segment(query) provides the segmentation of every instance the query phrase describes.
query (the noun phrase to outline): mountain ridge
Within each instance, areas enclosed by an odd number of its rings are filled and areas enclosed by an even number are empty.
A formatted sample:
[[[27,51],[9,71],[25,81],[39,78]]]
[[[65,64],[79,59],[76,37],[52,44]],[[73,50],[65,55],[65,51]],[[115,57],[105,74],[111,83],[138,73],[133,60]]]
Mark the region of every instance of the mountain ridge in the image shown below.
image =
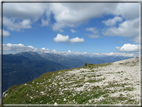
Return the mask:
[[[3,55],[3,91],[14,85],[16,85],[30,81],[36,78],[37,78],[44,73],[48,72],[52,72],[58,70],[75,68],[83,66],[85,62],[89,64],[89,63],[96,64],[105,63],[106,61],[101,60],[103,59],[89,57],[83,56],[66,56],[55,54],[46,53],[42,54],[37,54],[39,53],[28,51],[30,52],[23,52],[15,54],[11,54]],[[24,76],[26,78],[21,78]]]
[[[29,56],[26,57],[22,55],[16,54],[17,55],[13,55],[9,54],[11,55],[3,55],[3,91],[4,91],[8,88],[14,85],[16,85],[27,82],[39,77],[41,75],[46,72],[51,72],[62,69],[66,69],[67,67],[64,66],[59,64],[60,63],[53,62],[46,59],[42,59],[42,57],[40,57],[36,59],[32,58]],[[22,77],[24,76],[25,78]]]

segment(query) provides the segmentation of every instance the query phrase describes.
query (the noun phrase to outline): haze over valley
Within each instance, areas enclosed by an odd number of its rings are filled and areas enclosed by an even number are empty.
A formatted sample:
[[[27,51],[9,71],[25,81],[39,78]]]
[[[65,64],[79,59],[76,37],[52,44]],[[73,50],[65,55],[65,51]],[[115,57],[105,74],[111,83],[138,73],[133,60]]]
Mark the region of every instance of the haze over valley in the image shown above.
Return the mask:
[[[9,88],[14,85],[19,85],[23,83],[28,82],[36,78],[37,78],[44,73],[49,72],[51,72],[65,69],[69,69],[73,68],[82,67],[85,63],[96,64],[108,63],[121,60],[131,58],[129,57],[102,57],[92,57],[80,55],[64,56],[66,55],[50,54],[46,53],[42,54],[39,54],[35,52],[23,52],[21,53],[15,54],[11,54],[3,55],[3,92]]]

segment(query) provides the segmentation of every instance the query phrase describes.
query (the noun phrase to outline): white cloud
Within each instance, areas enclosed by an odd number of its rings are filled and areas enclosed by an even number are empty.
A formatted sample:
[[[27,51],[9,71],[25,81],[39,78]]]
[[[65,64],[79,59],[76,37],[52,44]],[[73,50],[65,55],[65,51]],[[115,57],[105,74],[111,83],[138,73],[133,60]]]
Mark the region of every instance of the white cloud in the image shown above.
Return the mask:
[[[77,37],[69,40],[71,41],[69,42],[80,42],[80,43],[84,42],[84,39],[82,38]]]
[[[49,24],[49,20],[50,22],[49,18],[47,20],[41,19],[42,25],[41,23],[42,28],[44,26],[48,26]],[[47,16],[49,17],[49,15]]]
[[[52,11],[54,15],[56,22],[53,26],[53,30],[58,30],[67,27],[75,27],[81,24],[86,22],[87,21],[92,18],[102,17],[105,14],[110,14],[114,15],[121,16],[126,19],[134,19],[139,17],[139,3],[84,3],[86,4],[82,3],[77,4],[75,3],[59,3],[55,4],[51,4],[50,7],[50,11]],[[91,11],[93,10],[100,10],[98,11]]]
[[[125,53],[112,53],[114,52],[106,53],[100,53],[102,54],[96,53],[92,53],[92,54],[85,52],[80,53],[82,52],[72,52],[69,50],[66,52],[60,52],[56,50],[54,50],[50,52],[53,53],[63,55],[85,55],[93,57],[99,57],[112,56],[117,56],[130,57],[134,57],[139,55]]]
[[[45,50],[44,46],[42,49]]]
[[[11,34],[7,31],[3,30],[3,37],[9,37],[10,35]],[[0,37],[1,35],[1,28],[0,30]]]
[[[108,53],[104,53],[98,54],[100,53],[94,53],[90,54],[86,52],[81,52],[83,53],[79,52],[71,52],[71,50],[69,50],[66,52],[61,52],[54,49],[55,50],[51,50],[43,48],[39,49],[32,46],[24,46],[24,45],[20,43],[18,44],[13,44],[9,43],[7,44],[3,44],[3,50],[6,51],[12,51],[13,53],[17,51],[17,52],[21,51],[19,52],[31,51],[41,53],[51,53],[65,55],[71,54],[72,55],[81,55],[94,56],[98,57],[107,56],[121,56],[130,57],[134,57],[135,55],[134,54],[120,53],[114,53],[112,52]]]
[[[128,44],[125,44],[121,47],[116,47],[117,52],[118,51],[127,52],[134,52],[139,51],[139,45],[132,44],[126,43]]]
[[[101,21],[107,26],[113,26],[118,22],[122,22],[122,18],[117,16],[112,19],[109,19],[105,21]]]
[[[129,19],[134,19],[139,17],[139,8],[140,4],[138,3],[119,3],[114,10],[113,14],[116,15],[120,15],[124,18]]]
[[[8,50],[15,51],[22,50],[29,51],[34,49],[35,48],[31,46],[27,46],[27,47],[20,43],[18,44],[13,44],[9,43],[7,44],[3,44],[3,50]]]
[[[54,38],[53,37],[54,42],[71,42],[69,43],[80,42],[78,43],[84,42],[84,39],[82,38],[76,37],[71,39],[70,40],[68,35],[64,36],[60,34],[56,34],[58,35]]]
[[[120,26],[118,28],[116,27],[111,27],[107,29],[103,29],[102,32],[104,35],[109,36],[121,36],[134,38],[132,39],[136,41],[135,42],[137,41],[134,39],[139,37],[139,18],[136,19],[123,21],[125,22],[122,23],[118,25]]]
[[[72,34],[73,33],[75,33],[78,32],[73,29],[71,29]]]
[[[42,23],[41,25],[42,27],[46,26],[50,25],[49,24],[48,20],[41,19]]]
[[[139,3],[84,3],[49,3],[32,3],[5,3],[3,6],[4,16],[3,21],[4,19],[4,26],[13,31],[19,31],[22,29],[28,29],[32,28],[32,24],[41,18],[42,23],[41,26],[48,26],[49,24],[49,20],[52,12],[54,19],[57,21],[53,24],[52,29],[54,30],[58,30],[62,32],[63,32],[63,28],[70,27],[76,27],[88,21],[92,18],[96,18],[101,17],[108,14],[116,15],[116,17],[112,19],[106,21],[106,25],[115,25],[116,21],[121,21],[120,16],[127,20],[126,21],[120,24],[118,28],[114,27],[110,27],[110,28],[103,31],[104,35],[113,36],[120,36],[131,37],[133,41],[137,43],[139,42],[138,38],[139,34],[139,27],[137,27],[139,23],[138,19],[139,15]],[[88,36],[93,38],[99,36],[97,35],[92,34]],[[43,15],[46,14],[46,19],[48,20],[43,20]],[[96,33],[97,32],[92,30],[92,32]],[[100,10],[98,11],[91,11],[93,10]],[[8,34],[9,33],[5,34],[8,35]]]
[[[52,27],[53,30],[56,31],[58,31],[56,30],[62,31],[62,29],[60,29],[65,27],[64,23],[54,23],[54,25]]]
[[[128,37],[136,43],[139,43],[139,30],[140,32],[139,27],[140,29],[139,22],[139,10],[140,4],[138,3],[118,3],[115,9],[114,10],[114,11],[109,12],[113,14],[113,15],[117,15],[114,17],[116,17],[121,16],[124,20],[125,18],[125,21],[121,23],[120,23],[118,27],[111,27],[107,29],[103,29],[103,34],[107,36],[119,36]],[[110,26],[115,25],[116,21],[116,19],[115,18],[113,19],[108,19],[110,20],[103,22],[108,26]],[[121,22],[121,19],[117,19],[117,21]]]
[[[48,10],[49,6],[48,5],[50,4],[46,3],[48,4],[40,3],[4,3],[3,6],[3,11],[4,19],[3,17],[4,24],[3,22],[4,26],[5,26],[9,29],[13,31],[20,31],[22,29],[28,29],[33,27],[31,26],[34,22],[38,21],[38,19],[43,17],[44,12],[46,13],[46,17],[48,17],[50,13]],[[42,26],[43,26],[47,25],[47,21],[45,20],[42,21]]]
[[[21,24],[22,28],[31,28],[30,24],[31,22],[31,21],[27,19],[28,20],[22,20]]]
[[[103,53],[99,54],[97,53],[93,53],[92,56],[97,56],[95,57],[99,56],[98,57],[111,56],[119,56],[130,57],[134,57],[136,55],[134,54],[121,53],[115,53],[111,52],[109,53]]]
[[[90,35],[87,37],[92,38],[99,38],[99,35]]]
[[[139,17],[139,3],[29,3],[6,3],[3,5],[4,17],[6,17],[9,21],[11,26],[11,22],[13,24],[14,24],[11,19],[12,18],[20,22],[17,22],[16,26],[14,26],[15,29],[18,28],[17,25],[20,25],[21,21],[26,20],[30,20],[31,22],[30,26],[35,22],[39,20],[40,18],[43,19],[43,16],[46,15],[46,19],[48,20],[43,20],[42,22],[42,26],[46,26],[49,24],[49,20],[51,16],[51,14],[52,12],[54,19],[57,21],[53,24],[52,29],[55,30],[63,31],[63,28],[70,27],[76,27],[80,25],[81,24],[85,23],[90,20],[88,19],[101,17],[105,14],[110,14],[124,17],[122,18],[130,19],[134,19]],[[11,30],[12,29],[13,31],[12,27],[5,23],[4,22],[4,26],[5,26]],[[100,10],[98,11],[91,11],[93,10]],[[22,27],[24,29],[28,27]],[[20,29],[16,30],[19,31],[19,30]]]
[[[96,28],[86,28],[86,31],[90,31],[95,34],[97,33],[97,32]]]
[[[51,50],[43,48],[39,49],[35,48],[32,46],[24,46],[24,45],[20,43],[18,44],[13,44],[9,43],[7,44],[3,44],[3,50],[6,51],[10,51],[15,52],[15,51],[19,52],[20,51],[21,52],[30,51],[42,53],[40,52],[44,53],[42,52],[47,53],[51,52],[49,51]]]
[[[47,10],[49,6],[47,5],[49,4],[44,3],[46,4],[40,3],[4,3],[3,6],[3,13],[5,17],[9,18],[13,18],[21,20],[29,19],[30,20],[37,21],[44,13],[46,8],[46,10]]]
[[[68,49],[68,53],[71,53],[70,49],[69,51]]]
[[[116,6],[117,4],[113,3],[115,4],[107,3],[84,3],[86,4],[82,3],[54,3],[50,5],[50,12],[51,10],[54,15],[54,20],[55,18],[56,22],[53,26],[53,30],[59,30],[66,27],[75,27],[85,22],[94,17],[100,17],[104,15],[102,14],[106,14],[112,12]],[[98,11],[91,11],[93,10],[100,10]]]
[[[12,19],[9,19],[5,17],[3,19],[3,24],[9,29],[13,31],[20,31],[22,29],[27,29],[32,28],[31,25],[31,21],[29,19],[21,20],[23,21],[18,20],[16,23],[16,19],[10,18]]]
[[[65,42],[69,41],[69,36],[68,35],[64,36],[60,34],[56,34],[58,35],[53,39],[55,43],[56,42]]]

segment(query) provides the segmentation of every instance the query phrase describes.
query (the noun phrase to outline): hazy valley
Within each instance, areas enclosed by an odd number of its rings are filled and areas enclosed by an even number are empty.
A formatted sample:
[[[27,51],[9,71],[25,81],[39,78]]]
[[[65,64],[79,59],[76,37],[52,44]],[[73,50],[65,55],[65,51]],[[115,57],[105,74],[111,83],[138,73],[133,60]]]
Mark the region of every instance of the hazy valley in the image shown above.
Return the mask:
[[[39,54],[35,52],[24,52],[16,54],[11,54],[3,55],[3,92],[9,88],[14,85],[20,85],[20,84],[28,82],[36,78],[37,78],[44,73],[49,72],[57,71],[59,70],[75,68],[83,66],[85,62],[89,64],[89,63],[94,64],[99,64],[107,62],[112,62],[124,59],[128,59],[130,57],[102,57],[98,58],[94,57],[89,57],[81,55],[71,55],[67,56],[55,54],[46,53],[42,54]]]

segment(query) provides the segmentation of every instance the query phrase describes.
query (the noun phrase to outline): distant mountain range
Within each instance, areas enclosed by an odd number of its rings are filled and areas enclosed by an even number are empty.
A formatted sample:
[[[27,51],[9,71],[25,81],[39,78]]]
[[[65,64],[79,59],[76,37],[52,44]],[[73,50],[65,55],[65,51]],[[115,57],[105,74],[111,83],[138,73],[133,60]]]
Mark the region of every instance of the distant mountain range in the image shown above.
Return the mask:
[[[65,69],[68,68],[58,63],[56,63],[52,61],[42,58],[39,54],[31,52],[23,52],[25,53],[14,54],[16,55],[11,54],[7,55],[3,55],[3,91],[7,90],[10,87],[14,85],[18,85],[22,83],[28,82],[36,78],[37,78],[44,73],[49,72]]]
[[[21,53],[15,54],[11,54],[3,55],[3,92],[13,85],[17,85],[31,81],[36,78],[37,78],[44,73],[49,72],[51,72],[66,69],[75,68],[83,66],[85,62],[89,64],[90,63],[95,64],[99,64],[108,62],[108,63],[117,61],[130,58],[131,57],[98,57],[98,58],[80,55],[68,56],[47,53],[39,54],[35,52],[23,52]]]

